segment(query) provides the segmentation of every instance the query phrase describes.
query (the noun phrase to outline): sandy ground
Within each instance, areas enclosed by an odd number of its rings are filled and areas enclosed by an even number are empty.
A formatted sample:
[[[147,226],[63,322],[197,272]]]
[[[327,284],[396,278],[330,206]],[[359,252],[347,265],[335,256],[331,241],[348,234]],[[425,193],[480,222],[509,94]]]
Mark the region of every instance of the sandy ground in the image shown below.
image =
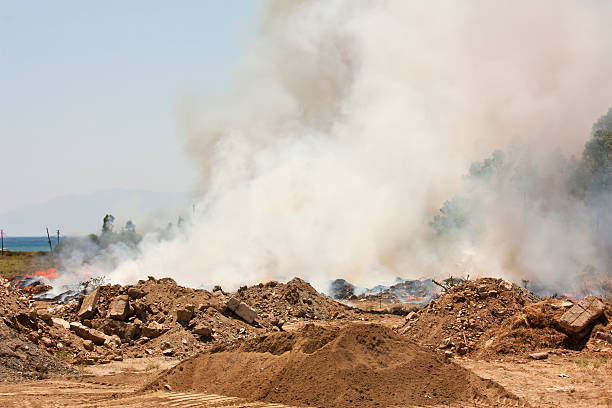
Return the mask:
[[[263,402],[247,402],[242,399],[211,394],[164,392],[139,393],[138,390],[164,370],[177,364],[178,360],[160,358],[129,359],[105,365],[86,367],[79,376],[54,378],[48,380],[0,384],[0,406],[37,408],[48,407],[122,407],[126,408],[147,407],[283,407],[285,405]],[[610,361],[596,357],[551,356],[548,360],[541,361],[523,360],[485,362],[468,359],[455,359],[458,363],[485,378],[494,380],[510,391],[523,398],[534,407],[612,407],[612,365]]]
[[[457,362],[480,376],[497,382],[509,391],[522,398],[535,407],[612,407],[612,361],[604,357],[597,357],[573,356],[552,356],[546,360],[537,361],[531,360],[497,361],[488,362],[465,359],[456,359]]]

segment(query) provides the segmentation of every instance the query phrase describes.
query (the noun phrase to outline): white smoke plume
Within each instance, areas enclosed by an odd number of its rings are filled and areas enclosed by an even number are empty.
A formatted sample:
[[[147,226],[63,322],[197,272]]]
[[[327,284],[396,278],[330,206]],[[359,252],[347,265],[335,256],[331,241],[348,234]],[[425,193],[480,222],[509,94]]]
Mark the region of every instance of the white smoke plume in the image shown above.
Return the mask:
[[[549,170],[546,160],[556,148],[564,155],[580,155],[593,123],[612,103],[612,46],[611,3],[603,1],[510,1],[324,1],[269,1],[257,33],[233,75],[232,83],[218,95],[183,95],[177,113],[188,152],[202,169],[196,214],[174,240],[143,239],[139,256],[124,261],[108,275],[112,281],[127,283],[150,275],[174,277],[180,283],[196,286],[220,283],[230,288],[267,279],[285,279],[300,275],[322,289],[328,280],[341,277],[365,286],[401,277],[435,276],[465,273],[467,262],[473,275],[531,279],[535,275],[556,280],[596,260],[592,235],[577,204],[564,199],[563,212],[522,206],[513,192],[482,200],[479,216],[487,227],[482,239],[447,242],[438,238],[429,223],[444,201],[463,192],[470,162],[488,157],[494,149],[511,150],[517,158],[527,150],[542,174]],[[568,233],[563,217],[570,217],[577,226]],[[545,197],[557,194],[553,185]]]

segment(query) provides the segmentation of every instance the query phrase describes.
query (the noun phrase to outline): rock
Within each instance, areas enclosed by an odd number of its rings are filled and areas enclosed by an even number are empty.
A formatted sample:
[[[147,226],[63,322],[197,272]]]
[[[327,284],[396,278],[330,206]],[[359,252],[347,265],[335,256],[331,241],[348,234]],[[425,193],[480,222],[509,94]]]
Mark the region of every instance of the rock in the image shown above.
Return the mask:
[[[170,356],[174,355],[174,350],[171,348],[167,348],[169,349],[164,349],[162,352],[162,354],[166,356]]]
[[[78,322],[70,322],[70,329],[78,336],[86,340],[90,340],[97,345],[103,345],[107,339],[107,336],[103,333],[97,330],[89,328],[85,326]]]
[[[42,337],[40,340],[43,345],[47,347],[52,347],[53,345],[53,341],[47,337]]]
[[[126,295],[120,295],[115,298],[111,303],[109,313],[109,317],[116,320],[123,321],[127,316],[129,308],[129,297]]]
[[[52,318],[52,323],[54,327],[63,328],[67,330],[70,330],[70,323],[63,319],[59,318]]]
[[[537,353],[533,353],[528,356],[530,359],[539,360],[543,360],[548,358],[548,353],[546,352],[535,352]]]
[[[153,321],[148,324],[142,328],[141,332],[142,336],[150,338],[154,338],[159,336],[164,333],[169,329],[157,322]]]
[[[226,304],[227,309],[231,310],[233,313],[237,309],[240,303],[241,302],[239,298],[235,297],[232,297]]]
[[[93,351],[95,347],[93,342],[90,340],[84,340],[83,342],[83,346],[85,350],[92,351]]]
[[[104,344],[108,347],[112,347],[110,348],[116,347],[121,345],[121,340],[117,335],[113,335],[111,336],[107,336],[105,341]]]
[[[559,321],[559,326],[569,334],[578,337],[584,337],[589,327],[589,325],[599,318],[603,314],[605,307],[603,303],[595,296],[589,295],[574,305],[562,315]]]
[[[438,348],[440,349],[444,349],[452,347],[454,345],[451,341],[451,338],[447,338],[442,341]]]
[[[236,297],[232,297],[226,304],[226,307],[249,324],[253,323],[257,315],[256,311],[251,308],[245,303],[240,301],[240,299]]]
[[[199,325],[198,325],[191,331],[195,334],[206,337],[212,335],[212,331],[210,327],[201,324]]]
[[[595,338],[603,340],[611,344],[612,344],[612,333],[609,332],[599,331],[596,333],[595,334]]]
[[[222,290],[221,286],[217,285],[216,284],[213,288],[213,292],[222,292]]]
[[[116,335],[122,340],[131,340],[137,337],[141,330],[140,326],[134,323],[127,323],[119,321],[109,319],[102,322],[97,328],[103,332],[108,335]]]
[[[48,323],[52,322],[52,315],[48,309],[46,308],[39,308],[41,309],[37,309],[36,311],[38,318]]]
[[[176,321],[180,323],[183,322],[187,322],[192,319],[193,314],[193,310],[190,310],[186,308],[179,308],[181,309],[176,309],[174,313],[175,315]]]
[[[128,296],[132,299],[139,299],[145,296],[146,294],[143,290],[135,287],[130,287],[128,290]]]
[[[172,387],[168,384],[165,384],[164,387],[167,391],[171,392],[172,391]]]
[[[99,286],[90,293],[84,297],[80,308],[77,316],[81,319],[87,319],[92,318],[95,314],[99,297]]]

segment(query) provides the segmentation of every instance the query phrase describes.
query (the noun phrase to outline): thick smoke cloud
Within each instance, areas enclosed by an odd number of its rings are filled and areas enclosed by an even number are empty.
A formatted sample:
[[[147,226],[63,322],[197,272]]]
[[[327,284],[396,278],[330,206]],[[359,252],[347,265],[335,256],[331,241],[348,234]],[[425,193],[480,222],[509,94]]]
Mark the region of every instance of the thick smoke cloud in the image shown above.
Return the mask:
[[[610,2],[539,1],[494,2],[332,1],[270,2],[262,16],[261,26],[226,90],[216,95],[183,95],[176,111],[187,151],[202,168],[197,197],[197,212],[179,236],[171,241],[142,240],[139,256],[125,261],[109,274],[113,281],[128,282],[150,275],[174,277],[177,281],[195,286],[219,283],[229,286],[300,275],[322,288],[327,280],[342,277],[365,286],[401,277],[461,274],[505,276],[517,280],[538,277],[560,282],[599,260],[593,234],[579,200],[568,199],[564,183],[538,183],[542,205],[531,199],[527,205],[508,181],[493,188],[479,183],[467,187],[464,177],[473,161],[489,157],[495,149],[505,150],[509,161],[518,164],[528,151],[530,163],[536,163],[538,177],[545,177],[559,168],[553,156],[580,155],[593,123],[611,105],[612,83],[607,76],[612,70],[612,27],[606,19],[612,11]],[[446,199],[466,196],[466,188],[473,189],[467,199],[479,204],[469,210],[480,226],[478,238],[462,236],[441,237],[429,223]],[[532,174],[527,171],[522,183],[530,183]]]

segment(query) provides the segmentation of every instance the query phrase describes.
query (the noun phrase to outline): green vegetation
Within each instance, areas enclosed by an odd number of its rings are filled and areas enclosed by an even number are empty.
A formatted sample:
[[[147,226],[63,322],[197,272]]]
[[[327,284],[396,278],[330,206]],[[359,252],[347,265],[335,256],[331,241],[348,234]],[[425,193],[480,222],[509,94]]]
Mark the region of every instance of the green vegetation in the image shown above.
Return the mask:
[[[56,358],[62,361],[63,361],[67,360],[70,356],[70,352],[66,350],[60,350],[55,353]]]

